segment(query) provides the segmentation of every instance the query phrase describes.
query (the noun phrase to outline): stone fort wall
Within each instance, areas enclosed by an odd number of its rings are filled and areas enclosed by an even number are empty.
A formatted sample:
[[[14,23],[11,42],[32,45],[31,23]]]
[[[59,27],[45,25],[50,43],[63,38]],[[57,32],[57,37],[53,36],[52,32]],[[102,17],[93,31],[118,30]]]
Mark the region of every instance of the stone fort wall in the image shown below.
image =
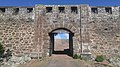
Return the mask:
[[[120,32],[120,7],[118,6],[119,7],[115,6],[117,7],[90,7],[93,8],[97,8],[97,13],[91,12],[93,13],[90,13],[88,25],[89,34],[91,49],[92,53],[96,55],[97,53],[97,55],[100,54],[107,55],[109,57],[116,56],[120,56],[120,36],[119,38]]]
[[[28,54],[33,51],[34,51],[34,16],[35,18],[34,9],[33,7],[0,7],[0,42],[4,45],[5,49],[10,49],[13,53],[13,55],[19,55]]]
[[[119,46],[120,40],[120,30],[119,32],[120,26],[120,8],[119,6],[115,6],[107,7],[109,6],[100,7],[85,5],[37,5],[34,7],[2,7],[0,9],[0,40],[8,50],[8,48],[12,50],[14,55],[22,55],[27,54],[33,56],[40,56],[38,57],[49,55],[49,46],[50,42],[49,41],[50,37],[49,37],[48,33],[57,28],[64,28],[68,29],[74,33],[73,41],[73,45],[74,53],[86,54],[98,55],[101,54],[109,56],[118,55],[120,54],[120,44]],[[6,9],[4,10],[3,8],[4,8]],[[51,9],[52,7],[52,11]]]

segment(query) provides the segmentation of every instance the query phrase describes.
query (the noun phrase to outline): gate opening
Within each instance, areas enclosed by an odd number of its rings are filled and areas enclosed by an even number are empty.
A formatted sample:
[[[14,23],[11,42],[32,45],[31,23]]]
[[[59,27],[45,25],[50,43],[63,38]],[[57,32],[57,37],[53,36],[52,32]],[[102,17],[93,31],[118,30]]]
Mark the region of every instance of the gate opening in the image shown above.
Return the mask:
[[[54,49],[53,54],[68,54],[69,52],[69,34],[67,33],[54,33]]]
[[[70,31],[68,29],[60,28],[58,29],[56,29],[49,33],[50,39],[50,47],[49,51],[50,51],[49,55],[51,56],[53,54],[65,54],[69,56],[73,56],[73,38],[72,38],[74,34]]]

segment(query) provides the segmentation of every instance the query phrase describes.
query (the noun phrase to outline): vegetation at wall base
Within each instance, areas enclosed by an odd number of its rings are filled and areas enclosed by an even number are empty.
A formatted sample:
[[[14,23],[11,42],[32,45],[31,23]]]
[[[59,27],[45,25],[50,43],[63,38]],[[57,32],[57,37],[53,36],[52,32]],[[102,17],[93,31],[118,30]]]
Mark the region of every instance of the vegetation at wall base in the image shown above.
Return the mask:
[[[1,42],[0,45],[0,56],[4,54],[4,50],[5,51],[3,46]]]
[[[95,60],[95,61],[99,62],[103,62],[105,59],[103,55],[98,55]]]
[[[81,59],[82,61],[82,59],[81,55],[78,55],[76,54],[72,57],[75,59]]]

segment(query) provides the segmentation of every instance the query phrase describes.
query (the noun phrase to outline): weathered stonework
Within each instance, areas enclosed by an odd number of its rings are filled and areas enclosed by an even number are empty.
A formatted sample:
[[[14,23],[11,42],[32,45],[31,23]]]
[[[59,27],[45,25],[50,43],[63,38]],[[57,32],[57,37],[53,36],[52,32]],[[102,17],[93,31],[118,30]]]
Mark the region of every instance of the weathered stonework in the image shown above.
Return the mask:
[[[34,51],[34,47],[33,49],[34,43],[34,12],[28,13],[27,14],[27,10],[26,7],[19,8],[19,13],[15,15],[11,13],[13,12],[11,10],[14,8],[10,7],[4,7],[6,8],[6,12],[2,13],[0,13],[0,43],[1,41],[3,45],[4,44],[5,49],[9,49],[12,50],[14,55],[19,55],[28,54],[33,51]]]
[[[119,32],[120,15],[120,7],[111,7],[112,9],[112,14],[107,13],[105,12],[105,8],[103,7],[98,7],[98,14],[92,14],[91,12],[91,14],[88,25],[89,26],[90,38],[91,44],[90,42],[91,48],[91,52],[94,54],[102,54],[108,56],[108,57],[117,56],[117,55],[120,56],[119,52],[119,48],[118,47],[120,42],[119,39],[119,34],[120,30]]]
[[[22,55],[26,54],[31,56],[32,57],[42,57],[49,56],[50,46],[50,38],[49,33],[53,30],[57,29],[58,28],[64,28],[70,30],[73,34],[74,32],[73,41],[73,54],[89,54],[95,56],[101,54],[105,55],[109,57],[113,56],[114,55],[119,55],[120,53],[120,44],[119,46],[120,40],[120,33],[119,29],[120,25],[120,7],[98,7],[86,5],[36,5],[35,7],[2,7],[0,8],[5,8],[5,12],[4,13],[4,9],[0,9],[0,42],[2,42],[3,43],[5,48],[8,49],[8,48],[12,50],[14,55]],[[53,8],[51,9],[53,10],[48,10],[48,12],[47,13],[46,7],[50,7],[49,9]],[[63,10],[60,12],[59,7],[62,7]],[[78,9],[72,11],[71,8],[72,7],[76,7],[73,9]],[[94,8],[96,9],[91,9]]]

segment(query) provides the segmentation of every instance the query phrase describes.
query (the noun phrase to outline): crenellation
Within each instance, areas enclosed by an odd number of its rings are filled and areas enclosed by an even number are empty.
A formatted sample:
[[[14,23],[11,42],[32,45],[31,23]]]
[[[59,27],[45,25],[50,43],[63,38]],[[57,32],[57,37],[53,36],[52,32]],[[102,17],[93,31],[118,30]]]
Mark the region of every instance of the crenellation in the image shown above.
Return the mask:
[[[54,5],[56,6],[52,5],[45,5],[44,9],[46,13],[46,10],[47,11],[47,8],[51,8],[51,11],[53,12],[47,12],[47,13],[58,13],[63,14],[72,13],[77,14],[79,9],[78,10],[78,5],[72,5],[74,6],[70,5],[72,6],[60,5]],[[74,8],[76,9],[73,9]],[[74,11],[74,12],[73,13],[73,11]]]
[[[95,9],[99,12],[95,13],[91,11],[92,13],[91,12],[91,17],[96,18],[102,18],[102,19],[111,17],[113,19],[117,19],[119,16],[119,7],[90,7],[93,8],[97,8]],[[109,12],[110,10],[110,14]]]
[[[34,8],[32,7],[0,7],[0,14],[9,15],[16,15],[25,14],[34,13]]]
[[[5,12],[5,8],[0,8],[0,13],[4,13]]]

